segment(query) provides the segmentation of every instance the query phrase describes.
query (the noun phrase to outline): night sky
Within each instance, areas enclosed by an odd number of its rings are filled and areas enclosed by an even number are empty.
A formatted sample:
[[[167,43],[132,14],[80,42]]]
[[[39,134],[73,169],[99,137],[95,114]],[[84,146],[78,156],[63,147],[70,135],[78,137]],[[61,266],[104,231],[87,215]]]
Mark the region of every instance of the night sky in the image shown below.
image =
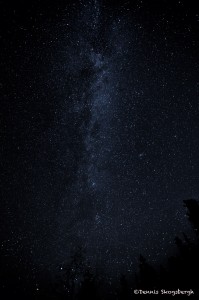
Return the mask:
[[[0,116],[0,162],[1,204],[0,217],[1,249],[4,257],[8,258],[8,268],[15,262],[28,266],[28,273],[44,272],[57,273],[79,245],[84,249],[87,259],[94,268],[100,268],[111,275],[135,270],[140,252],[153,264],[161,263],[175,250],[174,239],[178,233],[191,231],[182,200],[199,196],[199,42],[199,10],[194,1],[157,0],[121,1],[86,0],[72,1],[34,1],[0,1],[1,42],[0,55],[0,93],[1,97]]]

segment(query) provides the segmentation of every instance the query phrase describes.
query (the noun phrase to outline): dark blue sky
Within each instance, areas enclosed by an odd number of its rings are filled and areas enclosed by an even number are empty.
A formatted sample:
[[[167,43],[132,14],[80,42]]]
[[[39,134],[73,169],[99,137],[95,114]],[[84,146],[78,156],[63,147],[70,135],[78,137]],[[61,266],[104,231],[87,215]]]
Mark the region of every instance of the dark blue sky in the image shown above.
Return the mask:
[[[198,94],[199,88],[198,75],[198,37],[199,13],[196,6],[185,1],[164,1],[130,1],[114,3],[110,1],[71,1],[67,4],[60,0],[55,3],[41,1],[9,5],[2,2],[1,93],[1,162],[2,202],[1,223],[2,249],[10,259],[25,260],[34,274],[35,269],[54,270],[67,261],[70,254],[80,245],[84,248],[87,258],[93,266],[101,266],[109,272],[119,273],[135,270],[140,252],[154,263],[161,263],[175,248],[174,237],[183,231],[189,232],[190,228],[186,218],[182,200],[190,198],[198,198],[199,164],[198,154],[199,144]]]

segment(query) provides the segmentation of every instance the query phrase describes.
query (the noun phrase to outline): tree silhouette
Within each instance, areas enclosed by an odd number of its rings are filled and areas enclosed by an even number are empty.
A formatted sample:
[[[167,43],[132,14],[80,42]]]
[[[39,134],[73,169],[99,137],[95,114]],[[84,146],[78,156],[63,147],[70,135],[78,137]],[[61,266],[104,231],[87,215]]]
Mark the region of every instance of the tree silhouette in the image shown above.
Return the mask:
[[[62,273],[61,279],[58,283],[56,287],[56,291],[60,298],[77,300],[75,299],[97,299],[97,292],[96,294],[98,283],[97,276],[92,274],[90,266],[86,263],[84,252],[82,248],[78,247],[74,254],[71,257],[70,262],[65,265],[61,268],[63,272]]]
[[[157,282],[157,275],[155,269],[147,262],[146,258],[141,255],[140,254],[139,263],[139,285],[143,288],[148,288],[155,287]]]
[[[190,200],[185,200],[183,201],[185,206],[188,210],[188,213],[187,213],[189,220],[191,223],[195,231],[196,235],[199,235],[199,205],[197,201],[193,199],[188,199]]]
[[[98,281],[95,275],[92,274],[90,270],[87,269],[84,274],[83,276],[83,280],[82,280],[80,288],[78,294],[78,299],[81,300],[86,299],[88,300],[97,299],[98,294],[97,296]]]
[[[128,281],[125,276],[126,275],[122,275],[120,279],[120,290],[118,294],[118,296],[119,300],[127,299],[131,298],[129,296],[130,294],[129,285]]]
[[[195,240],[195,242],[190,240],[184,232],[183,234],[183,238],[176,236],[175,241],[178,250],[177,254],[168,258],[167,268],[160,266],[159,270],[155,271],[146,261],[146,259],[142,256],[140,256],[140,269],[137,275],[137,282],[136,286],[140,288],[151,288],[149,289],[158,288],[160,289],[165,288],[169,288],[176,289],[180,288],[183,290],[188,289],[186,290],[193,289],[197,295],[198,293],[199,262],[199,246],[198,239]],[[191,199],[183,201],[187,209],[187,213],[189,220],[193,227],[195,233],[198,238],[199,232],[199,206],[196,200]]]

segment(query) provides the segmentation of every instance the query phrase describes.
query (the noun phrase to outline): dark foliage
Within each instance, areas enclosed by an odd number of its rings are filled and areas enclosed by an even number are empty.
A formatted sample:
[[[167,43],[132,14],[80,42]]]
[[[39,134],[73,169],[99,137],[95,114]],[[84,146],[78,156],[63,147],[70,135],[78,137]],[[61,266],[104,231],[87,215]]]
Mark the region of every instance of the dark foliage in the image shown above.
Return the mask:
[[[65,274],[65,279],[68,285],[68,291],[70,291],[70,295],[68,295],[67,299],[106,299],[108,298],[121,300],[124,299],[130,299],[143,296],[134,294],[134,289],[152,290],[156,290],[160,291],[161,289],[170,290],[175,290],[180,289],[183,291],[192,289],[197,296],[199,284],[198,280],[199,260],[199,245],[198,241],[199,227],[199,205],[196,200],[190,199],[192,200],[185,200],[184,203],[187,213],[188,218],[195,232],[195,240],[193,241],[183,233],[182,238],[178,237],[175,238],[175,242],[178,250],[176,255],[168,258],[168,262],[166,266],[161,266],[158,268],[153,267],[142,255],[140,255],[139,262],[139,271],[134,280],[127,279],[125,275],[121,275],[120,282],[111,288],[115,289],[116,293],[112,292],[107,298],[106,292],[99,294],[104,285],[103,280],[99,281],[87,267],[83,263],[83,258],[81,251],[71,260],[71,264],[68,265],[66,269],[68,270]],[[81,279],[74,289],[75,284],[74,281],[79,275]],[[76,270],[75,274],[71,273],[74,264],[76,266]],[[64,295],[67,295],[66,290]],[[80,268],[81,272],[79,273]]]
[[[194,229],[196,235],[194,243],[189,239],[186,234],[183,233],[183,239],[176,237],[175,240],[178,250],[178,254],[169,258],[167,268],[163,268],[162,266],[157,270],[150,266],[142,256],[140,258],[140,271],[138,275],[137,286],[138,288],[153,289],[163,289],[174,290],[178,289],[184,290],[188,290],[192,289],[194,293],[198,295],[199,289],[199,247],[198,237],[199,229],[199,205],[196,200],[190,199],[192,200],[185,200],[184,203],[187,210],[187,215]]]
[[[187,209],[187,215],[195,233],[195,239],[190,239],[187,235],[183,233],[182,237],[176,237],[175,242],[178,250],[175,256],[169,257],[167,265],[155,269],[141,254],[139,260],[139,272],[130,276],[121,275],[120,281],[109,286],[109,291],[107,291],[107,283],[102,275],[96,275],[86,260],[84,252],[82,248],[78,248],[76,252],[71,256],[70,262],[61,267],[60,275],[56,283],[51,284],[48,278],[43,282],[40,280],[39,290],[30,282],[34,282],[34,278],[28,277],[28,265],[21,267],[16,260],[12,262],[12,269],[7,270],[10,263],[10,257],[1,261],[1,283],[3,299],[17,298],[19,295],[21,299],[58,299],[81,300],[85,299],[89,300],[93,299],[98,300],[102,299],[104,300],[108,299],[127,300],[143,296],[134,294],[134,289],[153,290],[175,290],[180,289],[184,291],[192,289],[197,297],[199,293],[199,241],[198,237],[199,233],[199,203],[193,199],[184,201],[185,208]],[[147,295],[149,298],[151,295]]]

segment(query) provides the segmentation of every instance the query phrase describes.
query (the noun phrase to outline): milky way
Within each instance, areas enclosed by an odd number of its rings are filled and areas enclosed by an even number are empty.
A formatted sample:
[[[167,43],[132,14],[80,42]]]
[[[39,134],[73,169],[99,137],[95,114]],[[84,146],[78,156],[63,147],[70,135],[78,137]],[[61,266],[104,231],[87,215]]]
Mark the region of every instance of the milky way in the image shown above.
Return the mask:
[[[78,102],[74,105],[74,112],[78,114],[87,113],[88,119],[81,124],[81,132],[83,139],[83,146],[82,161],[79,166],[77,172],[77,178],[71,190],[70,201],[66,200],[67,211],[73,214],[75,221],[71,233],[71,244],[76,243],[83,246],[88,253],[91,261],[100,265],[102,260],[106,259],[111,265],[115,259],[118,265],[118,253],[115,258],[119,241],[118,236],[118,223],[120,222],[119,226],[123,226],[120,221],[120,217],[118,213],[119,206],[116,202],[117,192],[115,192],[113,171],[109,166],[111,160],[113,166],[118,163],[116,153],[114,158],[114,151],[117,140],[117,126],[114,120],[117,116],[117,110],[119,98],[115,87],[119,85],[120,81],[118,70],[116,66],[117,60],[121,58],[121,51],[124,46],[122,42],[115,41],[117,45],[111,45],[113,32],[118,30],[119,26],[114,25],[112,21],[106,31],[109,31],[108,38],[106,41],[105,49],[111,50],[106,52],[97,45],[90,47],[90,43],[87,45],[87,35],[82,41],[84,48],[88,49],[87,58],[91,75],[87,89],[83,91]],[[100,26],[100,11],[99,4],[95,3],[94,7],[86,6],[83,16],[90,20],[90,15],[92,12],[93,21],[89,26],[90,30],[89,37],[94,30],[93,39],[100,38],[99,34]],[[62,220],[61,227],[66,228],[65,220]],[[91,9],[88,16],[87,8]],[[66,217],[64,212],[64,219]]]

